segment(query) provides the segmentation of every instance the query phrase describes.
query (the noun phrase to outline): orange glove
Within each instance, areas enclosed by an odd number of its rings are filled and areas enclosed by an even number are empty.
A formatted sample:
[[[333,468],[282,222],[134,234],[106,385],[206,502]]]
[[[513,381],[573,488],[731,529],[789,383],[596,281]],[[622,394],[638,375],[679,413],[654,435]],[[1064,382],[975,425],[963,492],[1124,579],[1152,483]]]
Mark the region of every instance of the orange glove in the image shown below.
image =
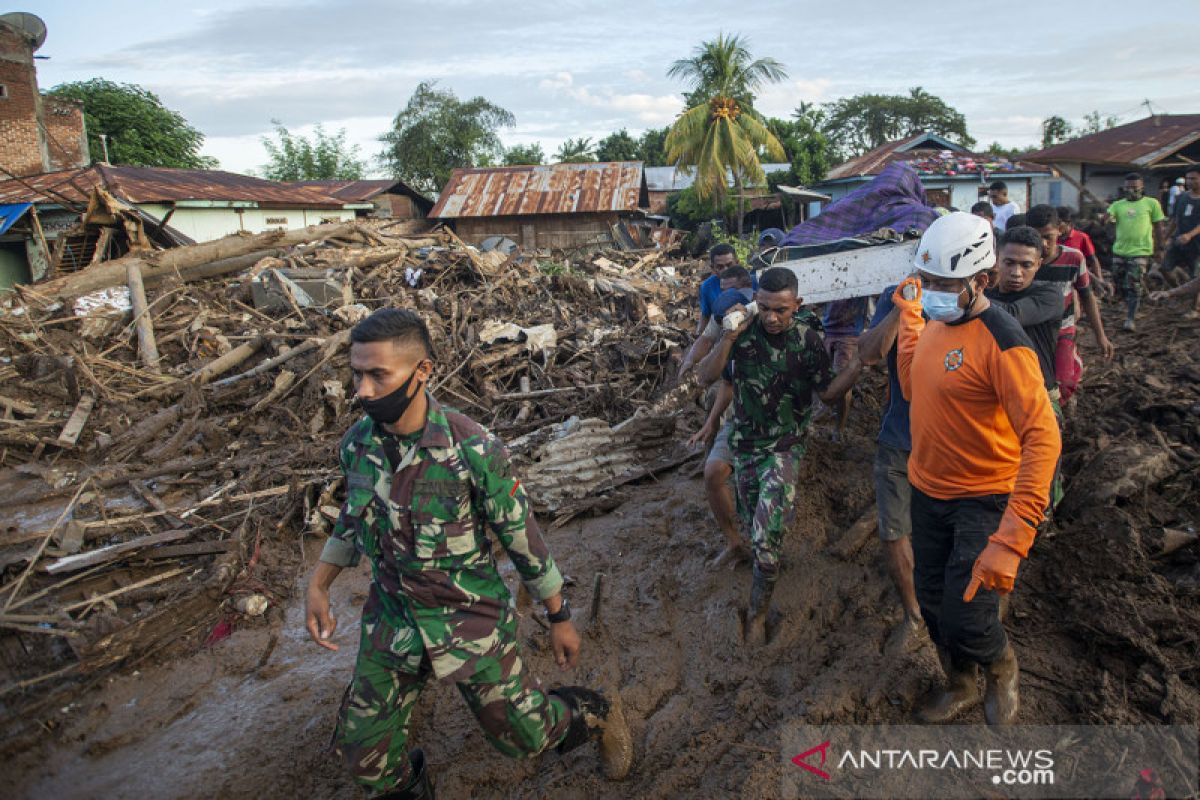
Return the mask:
[[[973,565],[971,580],[963,595],[964,602],[971,602],[980,587],[1006,594],[1012,591],[1017,573],[1022,557],[1008,546],[990,538],[988,543]]]
[[[919,315],[923,306],[922,301],[922,289],[919,277],[912,275],[899,284],[893,294],[892,298],[895,305],[904,312],[914,308]]]

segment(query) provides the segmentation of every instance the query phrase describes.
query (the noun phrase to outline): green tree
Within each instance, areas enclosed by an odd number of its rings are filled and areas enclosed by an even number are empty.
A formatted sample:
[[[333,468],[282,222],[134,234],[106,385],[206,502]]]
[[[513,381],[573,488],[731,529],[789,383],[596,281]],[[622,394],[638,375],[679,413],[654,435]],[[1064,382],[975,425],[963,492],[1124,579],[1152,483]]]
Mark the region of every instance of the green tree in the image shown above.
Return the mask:
[[[500,128],[515,125],[515,118],[511,113],[479,96],[462,101],[451,90],[438,89],[435,82],[421,82],[405,106],[394,119],[392,129],[380,137],[385,146],[379,157],[393,176],[404,181],[418,191],[432,193],[440,191],[455,168],[489,165],[502,159],[505,153],[497,132]]]
[[[1085,115],[1083,123],[1079,130],[1080,135],[1087,135],[1101,132],[1101,131],[1115,127],[1119,123],[1119,118],[1115,116],[1103,116],[1098,110],[1095,110]]]
[[[820,113],[810,104],[802,103],[793,114],[791,119],[768,118],[767,126],[780,142],[784,150],[786,160],[790,165],[790,169],[782,172],[773,172],[768,177],[768,186],[773,190],[780,184],[810,186],[821,181],[830,167],[830,150],[828,140],[819,129]]]
[[[502,162],[505,166],[526,165],[543,165],[547,160],[541,144],[537,142],[525,145],[516,145],[505,150]]]
[[[62,84],[51,88],[47,94],[82,101],[88,135],[90,153],[92,161],[104,161],[104,154],[100,134],[106,135],[109,161],[114,164],[147,167],[167,167],[191,169],[212,169],[218,166],[216,159],[199,154],[205,137],[178,113],[165,107],[155,94],[137,85],[117,83],[101,78]]]
[[[358,157],[359,147],[346,144],[346,132],[343,128],[335,134],[327,134],[322,125],[316,124],[312,138],[292,134],[279,120],[272,120],[275,130],[275,138],[262,137],[261,141],[268,154],[268,163],[262,167],[262,175],[270,180],[283,181],[324,180],[362,180],[365,170],[365,163]]]
[[[774,160],[784,159],[784,150],[778,139],[769,130],[763,117],[753,108],[754,95],[765,83],[783,80],[787,74],[780,63],[770,58],[753,59],[746,41],[740,37],[721,34],[715,41],[705,42],[696,48],[692,57],[675,61],[667,72],[667,76],[682,78],[690,87],[686,96],[692,104],[675,122],[665,140],[667,160],[679,167],[692,168],[696,176],[694,185],[700,200],[715,198],[719,206],[727,195],[727,176],[732,175],[738,204],[737,221],[738,235],[742,233],[744,194],[745,185],[766,185],[759,152]]]
[[[623,161],[634,161],[639,160],[639,143],[623,128],[620,130],[612,133],[598,142],[595,151],[597,160],[602,162]]]
[[[591,142],[591,137],[581,137],[577,139],[568,138],[560,146],[554,157],[556,163],[585,163],[597,161],[595,151],[597,146]]]
[[[1072,127],[1070,123],[1060,116],[1055,115],[1047,118],[1042,123],[1042,147],[1047,148],[1072,138]]]
[[[727,219],[737,212],[736,204],[732,198],[727,196],[718,202],[715,196],[701,198],[693,185],[681,191],[670,194],[667,199],[667,212],[671,219],[672,227],[693,230],[703,222],[721,219]]]
[[[647,129],[639,139],[637,154],[638,159],[644,162],[645,166],[668,166],[670,162],[666,158],[665,141],[670,128],[669,127]]]
[[[826,104],[822,130],[840,159],[850,158],[880,146],[889,141],[924,132],[928,132],[952,138],[966,147],[974,146],[975,140],[968,134],[965,117],[942,100],[919,87],[913,87],[907,95],[863,94]]]

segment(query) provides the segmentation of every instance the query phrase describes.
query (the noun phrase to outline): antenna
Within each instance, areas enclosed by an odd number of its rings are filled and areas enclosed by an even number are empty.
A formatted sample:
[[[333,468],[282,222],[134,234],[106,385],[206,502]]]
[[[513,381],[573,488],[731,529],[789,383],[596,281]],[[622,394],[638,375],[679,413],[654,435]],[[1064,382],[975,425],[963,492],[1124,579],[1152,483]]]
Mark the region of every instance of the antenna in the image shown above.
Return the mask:
[[[0,22],[6,23],[24,34],[31,44],[33,52],[38,50],[46,40],[47,34],[47,27],[43,20],[35,14],[27,12],[12,12],[0,15]]]

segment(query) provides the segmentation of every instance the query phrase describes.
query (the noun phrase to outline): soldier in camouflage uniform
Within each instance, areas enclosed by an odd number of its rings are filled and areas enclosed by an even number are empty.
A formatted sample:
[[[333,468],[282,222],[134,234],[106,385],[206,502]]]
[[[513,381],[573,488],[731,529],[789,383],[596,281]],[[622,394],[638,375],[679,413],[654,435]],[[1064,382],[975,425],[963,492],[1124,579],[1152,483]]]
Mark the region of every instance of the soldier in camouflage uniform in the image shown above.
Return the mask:
[[[760,645],[766,641],[766,621],[772,590],[778,578],[783,534],[794,518],[796,481],[810,419],[813,393],[831,406],[851,388],[862,368],[857,358],[835,378],[814,316],[808,312],[797,315],[801,302],[794,273],[784,268],[772,268],[763,273],[755,297],[759,313],[745,319],[736,329],[725,331],[721,341],[700,364],[700,381],[709,384],[724,376],[734,387],[734,414],[730,440],[733,453],[739,515],[750,532],[754,559],[751,597],[745,632],[747,643]],[[727,314],[745,310],[735,306]]]
[[[524,668],[517,640],[517,619],[509,591],[498,574],[488,528],[507,552],[530,595],[543,602],[550,613],[552,643],[559,666],[574,667],[580,643],[561,593],[563,579],[547,548],[501,441],[474,421],[442,406],[423,389],[432,369],[428,333],[420,317],[409,311],[382,309],[356,326],[351,335],[351,364],[357,396],[367,414],[344,436],[338,452],[346,486],[346,500],[308,588],[307,626],[315,642],[336,650],[330,638],[336,625],[329,608],[329,586],[340,571],[367,556],[374,577],[363,613],[360,645],[354,675],[341,706],[334,744],[356,781],[377,797],[432,798],[432,788],[421,750],[406,747],[410,716],[428,677],[455,682],[490,741],[503,754],[519,758],[557,747],[562,753],[598,735],[608,716],[609,704],[600,694],[581,687],[563,687],[549,692]]]

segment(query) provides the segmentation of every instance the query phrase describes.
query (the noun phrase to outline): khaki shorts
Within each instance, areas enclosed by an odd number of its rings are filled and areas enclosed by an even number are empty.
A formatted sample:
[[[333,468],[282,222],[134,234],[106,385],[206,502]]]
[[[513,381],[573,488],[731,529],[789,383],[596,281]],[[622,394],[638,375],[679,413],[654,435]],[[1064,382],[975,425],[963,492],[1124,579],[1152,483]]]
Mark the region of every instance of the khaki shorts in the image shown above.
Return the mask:
[[[907,472],[909,452],[883,444],[878,443],[873,468],[873,473],[877,505],[879,534],[882,541],[895,541],[910,535],[912,531],[911,508],[911,497],[912,491]]]

